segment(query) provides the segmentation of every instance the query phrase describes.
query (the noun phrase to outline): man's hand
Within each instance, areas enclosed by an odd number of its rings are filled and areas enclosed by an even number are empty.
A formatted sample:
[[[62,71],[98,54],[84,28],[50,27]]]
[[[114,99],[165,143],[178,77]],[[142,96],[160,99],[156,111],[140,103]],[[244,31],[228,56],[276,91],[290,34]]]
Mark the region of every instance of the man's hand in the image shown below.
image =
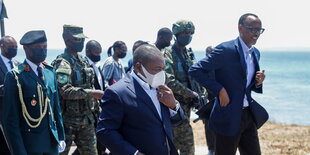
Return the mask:
[[[60,153],[64,151],[66,147],[66,144],[64,140],[60,140],[58,146],[58,152]]]
[[[255,78],[256,80],[256,86],[258,86],[262,84],[265,78],[265,73],[264,75],[265,70],[261,70],[263,71],[257,71],[256,74]]]
[[[99,90],[92,90],[92,97],[96,98],[97,99],[102,99],[104,92],[105,91]]]
[[[105,84],[104,87],[107,88],[110,86],[107,84]]]
[[[158,89],[157,93],[159,101],[166,106],[171,109],[175,109],[176,107],[176,102],[175,98],[171,89],[166,86],[162,85],[163,86],[159,86]]]
[[[225,88],[222,88],[219,93],[219,97],[220,105],[221,107],[225,107],[229,104],[230,100],[226,90]]]
[[[191,93],[190,98],[197,98],[198,96],[198,94],[194,91],[192,91],[192,95]]]

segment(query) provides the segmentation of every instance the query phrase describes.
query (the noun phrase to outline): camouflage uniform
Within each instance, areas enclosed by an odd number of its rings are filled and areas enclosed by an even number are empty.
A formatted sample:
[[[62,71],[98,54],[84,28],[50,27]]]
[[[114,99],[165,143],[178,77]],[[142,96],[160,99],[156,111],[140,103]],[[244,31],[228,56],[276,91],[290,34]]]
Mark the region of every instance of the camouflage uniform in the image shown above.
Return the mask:
[[[189,122],[191,110],[194,104],[194,100],[190,97],[193,93],[188,75],[188,70],[194,63],[194,55],[191,49],[185,49],[183,50],[177,47],[177,41],[172,46],[165,48],[164,53],[166,64],[166,83],[169,88],[171,88],[174,93],[175,98],[180,102],[180,104],[186,115],[187,121],[181,125],[173,128],[174,136],[174,143],[176,147],[180,152],[180,155],[194,155],[195,153],[194,142],[194,138],[192,128]],[[190,30],[193,35],[194,31],[194,25],[189,21],[182,20],[173,24],[172,30],[174,35],[185,30]]]
[[[95,119],[94,113],[98,113],[99,107],[98,101],[94,98],[92,96],[94,73],[93,69],[90,67],[87,61],[83,56],[78,54],[77,57],[74,57],[68,53],[67,49],[65,49],[65,52],[57,57],[53,64],[56,71],[59,91],[61,99],[61,105],[65,130],[66,138],[66,148],[62,155],[67,155],[69,151],[73,141],[75,142],[79,151],[83,155],[97,155],[95,130],[94,125],[96,117]],[[65,25],[64,28],[65,31]]]
[[[192,128],[189,122],[190,115],[192,104],[192,100],[189,96],[193,93],[191,91],[188,76],[188,72],[183,69],[182,63],[185,63],[189,68],[194,62],[190,59],[189,54],[193,52],[186,49],[186,51],[182,51],[181,54],[186,62],[182,62],[176,53],[177,51],[173,50],[172,46],[166,48],[164,54],[166,61],[166,70],[165,68],[167,80],[166,85],[171,88],[174,93],[175,98],[180,102],[180,104],[186,115],[187,122],[173,129],[174,133],[174,143],[176,148],[180,150],[180,154],[193,155],[195,151],[194,146],[194,140]]]

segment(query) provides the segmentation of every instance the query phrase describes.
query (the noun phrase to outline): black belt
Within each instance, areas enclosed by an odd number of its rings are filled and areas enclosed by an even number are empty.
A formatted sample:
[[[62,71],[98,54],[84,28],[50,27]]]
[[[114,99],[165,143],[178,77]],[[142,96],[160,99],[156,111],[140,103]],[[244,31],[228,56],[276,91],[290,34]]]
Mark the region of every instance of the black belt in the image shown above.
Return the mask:
[[[249,110],[249,106],[245,107],[241,108],[244,110]]]

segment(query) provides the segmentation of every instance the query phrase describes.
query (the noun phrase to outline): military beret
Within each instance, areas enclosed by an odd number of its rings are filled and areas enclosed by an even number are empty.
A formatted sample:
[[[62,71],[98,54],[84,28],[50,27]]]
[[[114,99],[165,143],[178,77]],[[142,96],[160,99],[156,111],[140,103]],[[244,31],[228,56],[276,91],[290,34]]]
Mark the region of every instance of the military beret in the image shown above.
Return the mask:
[[[24,34],[20,41],[20,44],[23,45],[28,45],[38,43],[42,43],[47,41],[47,40],[46,36],[45,31],[41,30],[32,30],[34,31],[30,31]]]
[[[80,38],[87,38],[87,36],[83,34],[83,28],[78,26],[72,25],[64,25],[63,28],[63,33],[69,34],[73,36],[73,37]]]

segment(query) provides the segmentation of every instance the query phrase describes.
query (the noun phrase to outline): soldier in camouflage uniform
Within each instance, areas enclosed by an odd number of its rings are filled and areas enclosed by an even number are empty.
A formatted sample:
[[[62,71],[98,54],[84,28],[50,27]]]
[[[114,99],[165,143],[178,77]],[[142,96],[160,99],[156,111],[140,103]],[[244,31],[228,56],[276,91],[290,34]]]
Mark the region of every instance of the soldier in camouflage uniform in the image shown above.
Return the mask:
[[[63,25],[63,36],[66,46],[64,53],[58,56],[54,62],[52,63],[56,71],[59,91],[61,100],[61,105],[66,138],[66,148],[62,155],[67,155],[69,151],[73,141],[75,142],[79,151],[83,155],[97,155],[95,130],[94,126],[95,118],[94,114],[98,112],[99,106],[96,99],[101,99],[103,95],[103,91],[94,89],[93,85],[94,75],[94,71],[89,65],[86,59],[77,52],[81,52],[84,46],[84,41],[86,37],[83,33],[83,28],[81,27],[69,25]]]
[[[195,28],[191,21],[180,20],[173,24],[172,31],[175,38],[175,42],[172,46],[165,48],[164,55],[166,59],[166,70],[165,68],[167,78],[166,83],[169,88],[171,88],[174,93],[175,97],[179,102],[185,113],[187,118],[187,121],[181,125],[174,128],[174,143],[176,147],[180,152],[180,155],[194,155],[195,151],[194,144],[194,140],[192,128],[189,122],[190,113],[193,106],[193,101],[198,98],[198,94],[191,89],[190,83],[188,75],[188,68],[194,64],[194,55],[191,49],[187,49],[186,46],[190,43],[192,38],[192,34],[194,34]]]

